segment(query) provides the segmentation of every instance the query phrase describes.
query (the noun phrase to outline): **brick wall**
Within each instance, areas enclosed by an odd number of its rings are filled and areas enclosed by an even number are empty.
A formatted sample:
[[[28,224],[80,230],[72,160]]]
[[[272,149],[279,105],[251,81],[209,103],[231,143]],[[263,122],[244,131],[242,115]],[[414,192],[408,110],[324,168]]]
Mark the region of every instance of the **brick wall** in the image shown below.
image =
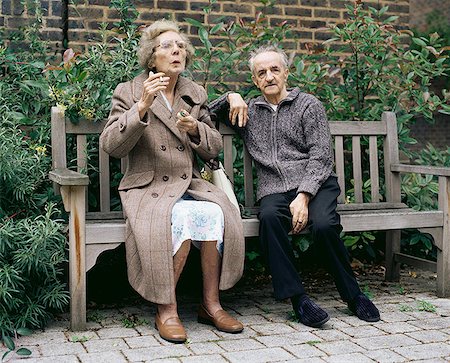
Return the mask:
[[[237,21],[239,17],[246,21],[252,21],[258,12],[262,10],[262,6],[259,1],[245,0],[230,1],[220,0],[215,4],[210,15],[206,15],[202,10],[208,5],[208,1],[202,0],[178,1],[179,0],[169,1],[155,0],[145,1],[135,0],[135,5],[140,13],[137,23],[142,24],[148,24],[163,17],[178,21],[183,25],[184,29],[192,38],[193,43],[197,45],[196,29],[185,22],[186,17],[193,18],[203,23],[215,24],[219,16],[225,16],[225,19]],[[287,20],[289,24],[293,26],[295,40],[286,42],[285,47],[298,50],[304,49],[304,43],[322,41],[330,36],[322,29],[327,25],[342,21],[346,14],[345,4],[350,4],[350,1],[340,0],[279,0],[274,7],[268,10],[268,17],[271,24],[277,24]],[[86,45],[88,40],[97,34],[99,22],[103,21],[107,22],[117,20],[117,12],[108,8],[108,1],[85,0],[74,6],[70,6],[69,38],[71,47],[78,49]],[[365,3],[375,6],[391,5],[390,15],[400,15],[399,23],[406,25],[409,20],[409,0],[403,1],[388,1],[370,0]]]
[[[422,118],[418,118],[415,123],[410,129],[412,137],[416,139],[418,143],[408,147],[410,150],[419,151],[423,149],[429,142],[436,148],[444,150],[450,146],[450,130],[449,126],[450,122],[450,116],[438,113],[435,117],[435,121],[434,124],[430,124]]]
[[[62,11],[61,0],[48,0],[46,1],[40,1],[43,12],[43,33],[46,39],[49,40],[53,49],[58,50],[62,48]],[[0,27],[4,27],[8,31],[14,30],[29,24],[29,16],[32,16],[22,4],[21,0],[1,0]]]
[[[268,17],[271,24],[276,24],[286,20],[293,28],[294,39],[286,42],[285,47],[300,51],[305,49],[304,43],[318,42],[326,39],[330,36],[323,28],[328,25],[343,21],[346,15],[345,5],[353,2],[346,0],[278,0],[273,8],[268,10]],[[220,0],[215,4],[211,14],[207,15],[202,11],[209,3],[205,0],[174,1],[160,0],[135,0],[134,3],[140,13],[137,24],[149,24],[155,20],[165,18],[176,20],[181,23],[184,29],[192,38],[194,44],[198,43],[195,29],[185,22],[185,17],[190,17],[202,22],[215,23],[219,16],[225,16],[225,20],[232,20],[236,21],[240,18],[246,21],[253,20],[258,12],[262,10],[262,6],[259,1],[249,0],[238,0],[232,1]],[[110,1],[102,0],[79,0],[69,7],[69,29],[68,34],[69,46],[80,51],[89,45],[89,40],[97,37],[100,23],[118,20],[118,15],[116,11],[108,7]],[[61,18],[63,1],[48,0],[41,2],[46,11],[44,19],[44,24],[46,35],[51,42],[61,48],[62,36],[62,25]],[[9,30],[25,24],[27,15],[22,6],[20,0],[2,0],[2,11],[0,15],[0,26],[4,25]],[[375,7],[390,5],[390,12],[385,16],[394,15],[399,15],[398,25],[407,26],[409,19],[409,0],[368,0],[363,3]]]
[[[446,15],[448,23],[450,23],[450,0],[410,0],[410,27],[425,31],[427,27],[426,19],[428,14],[434,10],[438,11],[442,14]]]

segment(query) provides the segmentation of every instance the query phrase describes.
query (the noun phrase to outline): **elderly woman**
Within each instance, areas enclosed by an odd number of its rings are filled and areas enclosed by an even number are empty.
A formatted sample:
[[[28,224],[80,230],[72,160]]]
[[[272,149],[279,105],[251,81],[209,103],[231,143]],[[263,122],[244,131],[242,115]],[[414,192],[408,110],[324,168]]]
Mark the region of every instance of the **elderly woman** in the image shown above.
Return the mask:
[[[146,299],[157,304],[155,324],[162,338],[172,342],[185,342],[186,333],[178,315],[175,288],[186,261],[192,241],[200,250],[203,284],[203,297],[198,313],[198,322],[214,325],[217,329],[230,333],[237,333],[243,331],[243,325],[222,309],[219,298],[219,290],[231,288],[240,278],[243,272],[244,246],[243,228],[239,214],[222,191],[201,178],[195,154],[206,161],[217,156],[222,147],[221,134],[214,128],[206,105],[207,95],[204,89],[192,81],[180,75],[193,57],[193,49],[187,37],[181,33],[176,23],[164,20],[156,22],[142,32],[138,57],[144,72],[131,81],[118,85],[113,96],[112,108],[108,122],[100,138],[101,147],[115,158],[128,158],[128,166],[119,188],[126,221],[126,254],[129,280],[134,289]]]

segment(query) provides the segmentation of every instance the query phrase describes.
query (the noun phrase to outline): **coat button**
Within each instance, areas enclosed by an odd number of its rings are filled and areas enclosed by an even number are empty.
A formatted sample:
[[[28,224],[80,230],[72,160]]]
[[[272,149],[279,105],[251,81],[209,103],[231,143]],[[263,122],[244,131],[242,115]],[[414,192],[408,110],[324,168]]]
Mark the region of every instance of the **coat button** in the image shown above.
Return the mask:
[[[154,198],[157,198],[159,196],[158,193],[153,193],[150,195]]]
[[[180,177],[185,180],[187,179],[187,175],[185,174],[184,174]]]
[[[169,179],[170,178],[166,175],[165,174],[162,178],[163,181],[168,181]]]
[[[165,145],[161,145],[160,148],[163,152],[164,151],[166,150],[166,146]]]
[[[177,148],[180,152],[184,151],[185,149],[186,148],[182,145],[178,145]]]

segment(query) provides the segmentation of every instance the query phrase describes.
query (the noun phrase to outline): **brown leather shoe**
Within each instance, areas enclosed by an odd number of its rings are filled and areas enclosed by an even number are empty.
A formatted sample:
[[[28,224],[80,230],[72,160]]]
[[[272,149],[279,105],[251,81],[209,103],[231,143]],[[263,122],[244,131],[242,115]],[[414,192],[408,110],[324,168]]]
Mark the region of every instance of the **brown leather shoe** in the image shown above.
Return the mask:
[[[187,337],[185,330],[179,318],[177,317],[173,317],[169,318],[163,323],[160,318],[157,312],[155,320],[155,326],[158,331],[160,336],[164,339],[170,342],[177,343],[183,343],[186,341]]]
[[[198,314],[198,322],[201,323],[215,326],[218,330],[229,333],[240,333],[244,328],[243,324],[231,316],[224,310],[220,310],[215,313],[212,317],[203,305],[203,304],[199,307]]]

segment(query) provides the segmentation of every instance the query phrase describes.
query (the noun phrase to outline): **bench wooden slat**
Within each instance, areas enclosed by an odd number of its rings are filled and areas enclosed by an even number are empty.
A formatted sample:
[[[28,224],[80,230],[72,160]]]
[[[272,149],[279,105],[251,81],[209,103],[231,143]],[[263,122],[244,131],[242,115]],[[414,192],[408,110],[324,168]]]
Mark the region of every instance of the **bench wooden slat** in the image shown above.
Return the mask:
[[[343,136],[335,136],[335,162],[336,174],[338,178],[338,183],[341,189],[341,193],[338,197],[338,203],[344,203],[346,195],[345,183],[344,164],[344,143]]]
[[[384,138],[384,168],[385,172],[386,194],[386,200],[392,202],[401,202],[401,182],[400,175],[396,175],[390,171],[390,165],[392,164],[399,163],[398,139],[397,132],[397,124],[395,114],[385,112],[382,116],[382,121],[386,123],[389,137]]]
[[[254,198],[253,175],[253,165],[251,157],[244,145],[244,151],[243,155],[244,159],[243,161],[244,167],[244,189],[245,205],[249,207],[254,207]]]
[[[219,123],[219,132],[223,135],[235,135],[235,131],[231,128],[227,126],[226,125],[221,123],[220,125]]]
[[[338,212],[345,211],[351,211],[374,210],[397,209],[409,208],[406,204],[402,203],[379,202],[375,203],[354,203],[342,204],[338,204],[337,209]]]
[[[101,148],[99,151],[99,174],[100,196],[100,210],[103,212],[110,212],[110,164],[109,166],[110,159],[108,154]]]
[[[348,136],[377,135],[386,135],[387,131],[386,124],[382,122],[376,121],[329,121],[330,131],[332,135]]]
[[[375,211],[371,214],[367,213],[341,213],[341,221],[345,231],[357,232],[383,230],[399,230],[407,228],[427,228],[442,225],[443,221],[443,213],[440,211],[428,211],[420,212],[413,210],[409,210],[405,211],[401,210],[401,212],[395,211],[387,211],[379,212]]]
[[[66,129],[64,113],[57,107],[51,107],[51,129],[52,151],[52,169],[60,169],[67,168],[66,141]]]
[[[122,221],[116,222],[105,223],[101,221],[96,222],[86,223],[86,244],[93,244],[91,243],[100,244],[117,243],[121,243],[125,241],[125,223],[122,219]]]
[[[76,136],[76,140],[77,148],[76,146],[77,154],[77,171],[81,173],[86,173],[87,171],[87,139],[86,135],[78,135]]]
[[[128,158],[126,157],[120,159],[120,165],[121,173],[124,174],[125,174],[125,172],[127,168],[128,162]]]
[[[360,136],[352,136],[352,151],[353,171],[354,189],[355,199],[356,203],[363,203],[363,195],[362,191],[363,183],[362,176],[361,155],[361,151]]]
[[[225,135],[223,138],[224,150],[223,155],[224,153],[224,167],[227,175],[232,183],[234,183],[233,161],[233,155],[232,151],[233,147],[232,141],[233,143],[233,137],[230,135]]]
[[[90,212],[86,213],[86,219],[89,221],[100,221],[109,222],[107,221],[113,220],[115,221],[124,219],[123,218],[123,212],[121,211],[111,211],[107,212]]]
[[[411,209],[405,210],[396,210],[394,209],[381,212],[375,210],[362,213],[341,213],[341,222],[344,232],[358,232],[374,230],[392,230],[410,228],[426,228],[442,226],[443,220],[443,213],[440,211],[416,211]],[[125,236],[125,225],[124,221],[106,223],[99,221],[86,224],[86,243],[113,243],[124,242]],[[259,230],[259,221],[255,218],[243,219],[244,233],[246,237],[258,236]]]
[[[370,170],[371,192],[371,202],[379,202],[381,199],[379,191],[379,172],[378,161],[379,163],[378,157],[377,136],[369,136],[369,158]]]
[[[82,134],[80,135],[76,135],[76,143],[77,165],[77,170],[78,172],[83,174],[87,174],[87,139],[86,135]],[[87,211],[89,205],[88,200],[88,188],[86,188],[85,193],[86,193],[85,197],[86,201],[86,209]]]
[[[429,175],[444,176],[450,177],[450,168],[446,167],[439,167],[419,165],[401,164],[391,164],[391,171],[397,172],[414,173],[425,174]]]
[[[60,169],[55,169],[49,172],[49,179],[61,186],[68,186],[85,185],[89,185],[89,180],[88,176],[65,168]]]
[[[67,117],[65,121],[66,134],[78,134],[82,135],[95,134],[100,134],[103,130],[103,129],[107,122],[107,120],[97,121],[93,121],[81,120],[75,124],[71,122]]]

